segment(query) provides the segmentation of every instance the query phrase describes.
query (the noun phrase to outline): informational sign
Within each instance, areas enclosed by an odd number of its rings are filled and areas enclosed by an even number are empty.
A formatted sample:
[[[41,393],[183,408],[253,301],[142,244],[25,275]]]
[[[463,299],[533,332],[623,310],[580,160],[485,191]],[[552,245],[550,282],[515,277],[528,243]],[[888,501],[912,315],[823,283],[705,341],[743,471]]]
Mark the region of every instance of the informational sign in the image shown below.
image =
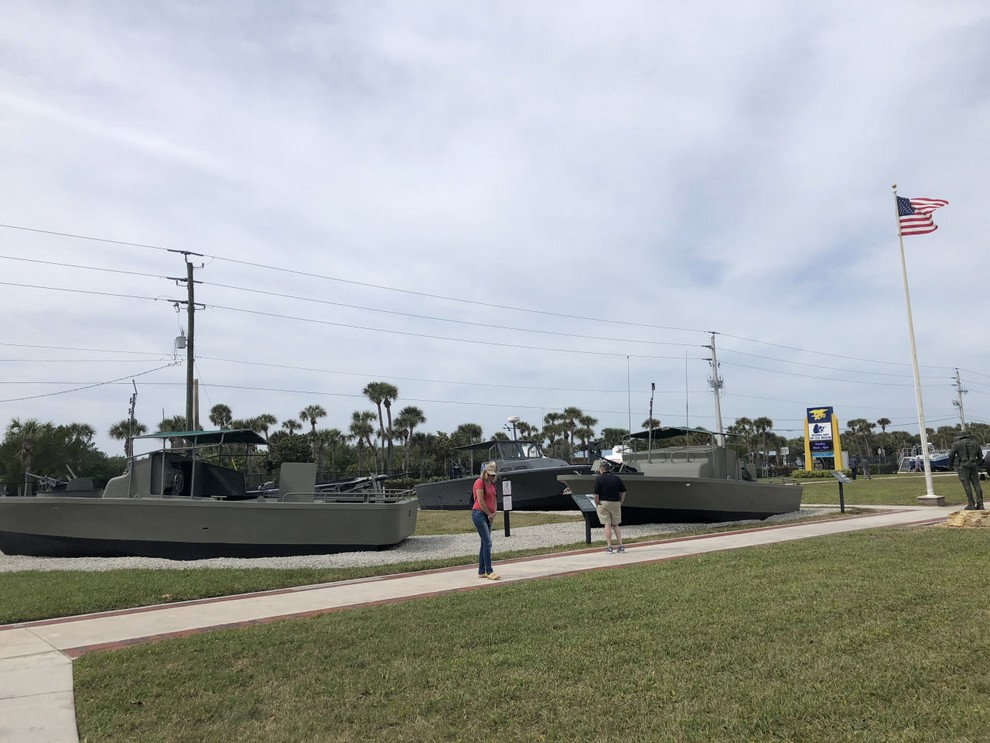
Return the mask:
[[[837,454],[841,449],[838,421],[831,406],[822,406],[818,407],[807,408],[804,426],[805,438],[805,469],[810,470],[814,468],[820,469],[825,466],[824,460],[833,460],[829,467],[842,467],[841,454]]]
[[[512,511],[511,480],[503,480],[501,484],[502,485],[503,505],[503,511]]]

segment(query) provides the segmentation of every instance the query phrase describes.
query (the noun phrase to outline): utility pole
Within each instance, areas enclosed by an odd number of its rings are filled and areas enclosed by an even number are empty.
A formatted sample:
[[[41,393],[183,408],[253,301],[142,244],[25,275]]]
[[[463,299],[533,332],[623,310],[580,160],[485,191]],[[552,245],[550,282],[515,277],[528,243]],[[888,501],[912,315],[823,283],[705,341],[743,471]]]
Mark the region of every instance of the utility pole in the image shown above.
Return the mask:
[[[711,344],[703,347],[711,349],[712,355],[708,360],[712,369],[712,376],[709,380],[709,383],[712,388],[714,395],[716,423],[716,427],[718,436],[718,442],[720,446],[725,446],[725,439],[720,407],[720,396],[723,385],[723,381],[719,375],[715,339],[716,331],[710,331],[711,337]]]
[[[186,264],[186,277],[167,277],[177,283],[185,282],[187,287],[187,300],[171,300],[176,307],[183,304],[187,306],[187,330],[186,361],[187,365],[186,374],[186,404],[185,413],[187,430],[194,430],[195,423],[194,404],[194,359],[195,314],[196,306],[194,295],[194,265],[190,260],[190,256],[202,257],[202,254],[193,253],[189,251],[171,250],[167,251],[183,254]],[[200,308],[205,309],[205,305],[200,304]]]
[[[953,405],[959,408],[960,421],[962,430],[966,428],[966,423],[964,413],[963,400],[962,395],[968,393],[968,390],[962,387],[959,369],[955,368],[955,384],[957,395],[957,399],[953,401]]]

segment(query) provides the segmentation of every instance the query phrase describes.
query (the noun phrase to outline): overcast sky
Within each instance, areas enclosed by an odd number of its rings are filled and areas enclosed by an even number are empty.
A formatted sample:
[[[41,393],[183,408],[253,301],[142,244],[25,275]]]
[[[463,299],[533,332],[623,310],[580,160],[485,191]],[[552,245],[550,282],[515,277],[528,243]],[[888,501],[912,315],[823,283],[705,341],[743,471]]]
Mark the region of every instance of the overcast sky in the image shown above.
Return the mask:
[[[890,418],[895,429],[918,430],[892,185],[904,196],[948,199],[935,216],[937,232],[904,238],[926,418],[932,428],[959,422],[953,378],[959,367],[967,421],[990,421],[990,350],[986,304],[990,141],[990,4],[981,2],[441,2],[0,2],[0,413],[0,417],[90,423],[103,450],[121,450],[105,431],[125,416],[135,380],[138,418],[153,431],[161,417],[184,413],[184,353],[173,348],[186,319],[168,300],[185,298],[185,289],[166,278],[186,275],[181,250],[196,252],[196,358],[203,419],[221,401],[242,419],[268,411],[282,420],[317,402],[330,412],[319,426],[347,429],[353,410],[374,408],[360,393],[368,381],[390,381],[401,391],[395,407],[420,406],[429,432],[475,421],[491,436],[512,416],[537,424],[545,413],[575,404],[607,426],[638,428],[649,412],[651,382],[655,383],[654,415],[664,424],[715,427],[707,331],[713,331],[724,384],[722,421],[768,416],[782,435],[797,436],[809,406],[833,405],[840,420]],[[20,228],[119,241],[86,240]]]

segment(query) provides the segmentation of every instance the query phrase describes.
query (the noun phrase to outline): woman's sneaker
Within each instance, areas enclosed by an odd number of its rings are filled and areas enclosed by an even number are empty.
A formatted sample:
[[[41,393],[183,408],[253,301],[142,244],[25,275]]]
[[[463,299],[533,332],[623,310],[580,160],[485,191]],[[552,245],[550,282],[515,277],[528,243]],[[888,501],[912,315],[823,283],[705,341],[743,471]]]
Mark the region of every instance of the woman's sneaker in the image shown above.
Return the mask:
[[[625,550],[624,546],[620,545],[619,547],[618,545],[617,552],[619,553],[623,553],[626,551]]]
[[[605,553],[611,554],[615,551],[613,549],[611,546],[607,546],[605,551],[607,552]]]

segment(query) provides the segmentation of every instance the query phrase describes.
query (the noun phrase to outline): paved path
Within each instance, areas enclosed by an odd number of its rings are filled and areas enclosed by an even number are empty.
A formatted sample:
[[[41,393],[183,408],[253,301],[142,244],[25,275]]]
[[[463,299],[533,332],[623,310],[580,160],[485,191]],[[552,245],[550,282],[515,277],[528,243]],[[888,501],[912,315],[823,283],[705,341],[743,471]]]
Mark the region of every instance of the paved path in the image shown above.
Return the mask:
[[[629,544],[624,554],[608,555],[598,548],[497,562],[502,581],[478,580],[475,566],[461,567],[277,590],[258,593],[0,626],[0,740],[4,743],[77,743],[70,659],[89,652],[212,630],[311,615],[361,606],[400,601],[466,590],[491,590],[503,583],[660,561],[703,553],[762,545],[879,527],[934,524],[946,521],[946,508],[897,507],[871,514]]]

